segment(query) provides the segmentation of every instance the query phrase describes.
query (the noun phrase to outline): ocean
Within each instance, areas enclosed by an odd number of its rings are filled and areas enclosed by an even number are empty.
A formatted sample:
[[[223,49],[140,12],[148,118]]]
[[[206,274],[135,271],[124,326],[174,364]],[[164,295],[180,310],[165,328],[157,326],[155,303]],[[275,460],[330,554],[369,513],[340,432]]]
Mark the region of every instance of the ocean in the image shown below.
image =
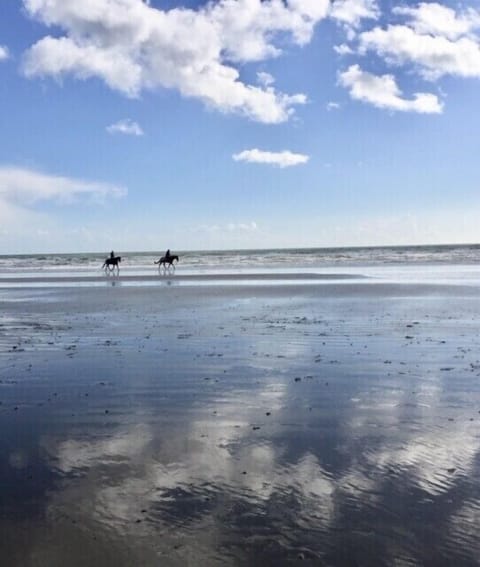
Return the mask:
[[[480,245],[440,245],[418,246],[280,249],[195,251],[171,250],[180,257],[175,272],[171,271],[166,275],[201,276],[264,274],[274,277],[291,274],[336,274],[405,281],[431,281],[466,282],[480,279]],[[18,285],[40,279],[39,284],[47,285],[55,278],[57,286],[61,278],[79,281],[104,277],[102,265],[109,252],[90,252],[92,253],[0,255],[0,286],[10,286],[13,280]],[[132,252],[114,251],[122,258],[119,275],[139,278],[165,274],[154,263],[164,253],[160,252]]]

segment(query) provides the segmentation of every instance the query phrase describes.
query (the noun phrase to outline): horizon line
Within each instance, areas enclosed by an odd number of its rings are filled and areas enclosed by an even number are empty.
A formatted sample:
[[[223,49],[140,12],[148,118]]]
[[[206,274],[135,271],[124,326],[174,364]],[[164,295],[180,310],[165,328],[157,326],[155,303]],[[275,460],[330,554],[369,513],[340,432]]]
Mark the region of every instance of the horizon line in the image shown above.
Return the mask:
[[[465,242],[462,243],[394,244],[360,245],[324,246],[298,246],[278,247],[256,248],[228,248],[222,249],[216,248],[192,249],[170,248],[176,252],[186,254],[208,253],[249,252],[268,252],[281,250],[292,251],[337,250],[381,249],[404,248],[465,247],[480,247],[480,242]],[[35,256],[50,255],[63,256],[71,254],[77,255],[81,254],[92,255],[98,255],[109,254],[105,250],[99,251],[93,251],[88,251],[48,252],[42,252],[0,253],[0,257],[23,256]],[[164,251],[158,250],[121,250],[118,254],[152,254],[154,255],[163,254]]]

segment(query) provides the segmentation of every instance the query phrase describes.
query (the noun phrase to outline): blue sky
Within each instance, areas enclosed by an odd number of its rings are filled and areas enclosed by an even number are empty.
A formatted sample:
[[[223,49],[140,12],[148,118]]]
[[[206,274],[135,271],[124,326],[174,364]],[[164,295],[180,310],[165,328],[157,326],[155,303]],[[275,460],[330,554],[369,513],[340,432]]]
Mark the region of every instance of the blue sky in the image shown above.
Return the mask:
[[[480,77],[480,7],[478,3],[395,3],[370,0],[226,0],[207,3],[190,0],[10,0],[0,10],[0,253],[72,251],[252,248],[480,242],[478,149]]]

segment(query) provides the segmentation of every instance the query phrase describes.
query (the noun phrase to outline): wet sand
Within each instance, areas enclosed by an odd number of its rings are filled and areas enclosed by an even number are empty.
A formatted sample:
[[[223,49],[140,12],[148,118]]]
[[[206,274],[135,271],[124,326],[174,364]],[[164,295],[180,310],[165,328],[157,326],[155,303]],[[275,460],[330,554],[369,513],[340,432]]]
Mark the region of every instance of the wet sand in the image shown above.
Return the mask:
[[[0,350],[1,501],[0,540],[2,566],[87,566],[414,565],[477,565],[480,554],[480,287],[474,286],[315,282],[278,285],[259,282],[248,285],[176,285],[174,277],[170,285],[85,287],[1,289]]]

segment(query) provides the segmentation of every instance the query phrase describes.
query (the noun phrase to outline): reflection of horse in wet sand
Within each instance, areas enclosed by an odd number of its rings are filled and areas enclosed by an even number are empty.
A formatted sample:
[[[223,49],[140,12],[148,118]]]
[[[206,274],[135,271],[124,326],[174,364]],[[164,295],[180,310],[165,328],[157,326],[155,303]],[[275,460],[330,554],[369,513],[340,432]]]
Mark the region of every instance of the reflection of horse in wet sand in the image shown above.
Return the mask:
[[[119,264],[121,261],[121,257],[119,256],[115,256],[117,257],[112,257],[106,258],[104,263],[102,267],[106,271],[112,271],[117,270],[118,273],[119,271]]]
[[[169,256],[164,256],[159,259],[159,260],[153,263],[158,264],[159,270],[162,266],[164,270],[171,270],[169,269],[175,270],[175,260],[178,264],[179,259],[178,255],[167,255]]]

